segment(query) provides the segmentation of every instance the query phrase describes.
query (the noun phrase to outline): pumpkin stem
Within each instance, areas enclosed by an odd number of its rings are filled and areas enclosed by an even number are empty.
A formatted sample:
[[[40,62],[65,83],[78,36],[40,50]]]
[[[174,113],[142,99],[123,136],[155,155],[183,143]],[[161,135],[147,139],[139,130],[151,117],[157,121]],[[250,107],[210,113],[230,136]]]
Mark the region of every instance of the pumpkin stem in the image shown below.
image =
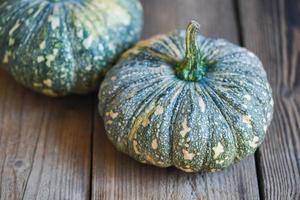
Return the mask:
[[[205,74],[207,68],[204,62],[202,53],[201,52],[199,46],[198,39],[198,35],[200,31],[200,24],[195,21],[191,21],[188,26],[186,32],[186,55],[183,61],[177,66],[176,71],[177,76],[181,79],[189,81],[198,81],[202,79]]]

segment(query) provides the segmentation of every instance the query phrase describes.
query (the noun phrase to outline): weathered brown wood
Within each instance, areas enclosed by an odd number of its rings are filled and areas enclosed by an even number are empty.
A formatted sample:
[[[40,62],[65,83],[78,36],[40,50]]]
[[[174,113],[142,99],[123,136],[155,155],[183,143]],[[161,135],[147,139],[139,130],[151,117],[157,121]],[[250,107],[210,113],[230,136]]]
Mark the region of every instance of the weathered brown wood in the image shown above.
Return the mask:
[[[173,168],[165,169],[160,169],[155,167],[143,165],[116,151],[107,138],[100,118],[96,112],[94,136],[93,161],[92,198],[96,200],[101,199],[178,199],[246,199],[259,199],[259,195],[254,158],[253,156],[246,160],[222,172],[211,174],[187,174],[179,171]],[[210,1],[202,0],[150,0],[143,0],[145,11],[145,32],[144,37],[173,30],[177,27],[185,28],[186,24],[192,19],[198,20],[202,25],[203,34],[210,36],[217,36],[226,38],[238,44],[238,32],[233,1],[229,0],[214,0]]]
[[[272,1],[262,0],[254,0],[248,1],[240,0],[239,3],[244,41],[246,47],[257,53],[265,65],[273,90],[275,101],[275,110],[274,119],[263,146],[259,150],[257,157],[257,161],[259,165],[259,178],[261,194],[262,198],[271,200],[278,199],[300,199],[300,91],[300,75],[300,1],[292,0],[276,0]]]
[[[91,134],[92,100],[90,96],[80,97],[71,97],[54,99],[36,94],[20,86],[4,71],[0,69],[0,199],[6,200],[23,199],[87,199],[89,196],[90,188]]]

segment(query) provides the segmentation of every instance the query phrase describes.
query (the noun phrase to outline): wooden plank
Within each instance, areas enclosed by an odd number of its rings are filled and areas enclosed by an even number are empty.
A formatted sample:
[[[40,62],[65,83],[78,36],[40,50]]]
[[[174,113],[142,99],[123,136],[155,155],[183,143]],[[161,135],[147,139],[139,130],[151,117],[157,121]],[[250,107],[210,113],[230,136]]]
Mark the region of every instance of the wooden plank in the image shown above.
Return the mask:
[[[173,168],[162,169],[137,163],[128,157],[116,151],[107,138],[100,118],[96,113],[95,122],[93,158],[93,176],[92,199],[175,199],[223,199],[259,199],[255,164],[253,156],[246,160],[222,172],[211,174],[187,174]],[[202,25],[203,33],[208,36],[215,36],[224,37],[238,44],[238,32],[233,1],[229,0],[214,0],[210,1],[200,0],[187,0],[183,1],[179,0],[143,0],[145,11],[145,32],[144,37],[173,30],[177,27],[185,28],[190,19],[197,19]]]
[[[85,199],[89,198],[90,186],[91,135],[92,99],[88,96],[83,97],[51,98],[36,94],[26,89],[19,85],[5,72],[1,69],[0,74],[0,184],[0,199],[26,199],[30,200],[35,199]]]
[[[248,1],[240,0],[239,5],[240,9],[244,42],[246,47],[257,53],[265,65],[273,90],[275,101],[275,108],[274,119],[263,146],[259,150],[257,156],[257,160],[260,167],[259,176],[261,195],[264,199],[300,199],[300,100],[300,83],[299,79],[300,71],[300,2],[295,0],[256,0]]]

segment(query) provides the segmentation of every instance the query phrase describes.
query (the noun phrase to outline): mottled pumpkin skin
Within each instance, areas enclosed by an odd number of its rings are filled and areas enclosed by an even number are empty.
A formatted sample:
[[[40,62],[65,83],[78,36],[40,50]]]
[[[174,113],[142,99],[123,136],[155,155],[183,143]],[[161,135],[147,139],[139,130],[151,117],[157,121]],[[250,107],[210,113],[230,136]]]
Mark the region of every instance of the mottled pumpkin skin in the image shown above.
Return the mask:
[[[52,96],[61,96],[73,93],[81,94],[90,92],[97,89],[101,78],[115,59],[125,50],[137,42],[140,37],[143,23],[143,13],[141,5],[138,0],[2,0],[0,4],[0,61],[6,70],[11,73],[16,80],[25,86],[39,92]]]
[[[223,169],[253,153],[262,142],[273,115],[273,102],[271,89],[261,62],[254,54],[223,39],[210,39],[199,35],[197,41],[208,69],[200,81],[188,81],[178,78],[175,72],[176,67],[185,57],[185,31],[177,31],[167,35],[161,35],[146,41],[140,42],[137,46],[125,53],[117,65],[110,70],[101,86],[99,94],[99,112],[104,119],[108,137],[119,150],[129,155],[140,162],[163,167],[174,166],[187,172],[194,172],[217,171]]]

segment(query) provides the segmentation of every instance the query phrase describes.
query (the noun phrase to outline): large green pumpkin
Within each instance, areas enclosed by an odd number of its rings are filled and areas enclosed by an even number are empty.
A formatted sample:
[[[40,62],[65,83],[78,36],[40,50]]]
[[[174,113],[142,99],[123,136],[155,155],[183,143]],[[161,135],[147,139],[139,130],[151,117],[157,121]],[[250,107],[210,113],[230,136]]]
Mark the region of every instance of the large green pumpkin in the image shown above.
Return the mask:
[[[140,2],[137,0],[2,0],[0,4],[0,62],[3,67],[13,75],[16,80],[27,87],[50,96],[59,96],[71,93],[87,93],[97,89],[101,78],[118,55],[138,41],[139,40],[143,22],[142,9]]]
[[[253,153],[262,142],[273,115],[273,102],[271,89],[261,62],[254,54],[223,39],[214,39],[206,38],[198,34],[198,25],[195,21],[188,26],[187,32],[179,31],[166,35],[161,35],[140,43],[135,47],[124,54],[119,63],[110,70],[101,86],[99,94],[99,110],[105,122],[105,126],[109,138],[119,150],[129,155],[138,161],[162,167],[174,166],[187,172],[208,171],[215,171],[223,169]]]

